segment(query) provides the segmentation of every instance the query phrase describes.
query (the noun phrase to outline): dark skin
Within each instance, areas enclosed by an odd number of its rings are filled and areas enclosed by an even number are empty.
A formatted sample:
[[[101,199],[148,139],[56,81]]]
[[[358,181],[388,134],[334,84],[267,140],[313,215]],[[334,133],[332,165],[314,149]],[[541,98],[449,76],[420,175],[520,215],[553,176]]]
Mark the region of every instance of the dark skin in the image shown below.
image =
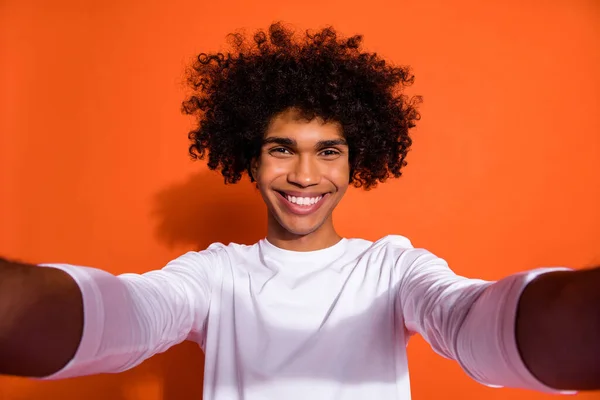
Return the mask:
[[[267,239],[278,247],[295,251],[307,251],[327,248],[338,242],[342,238],[335,230],[332,213],[345,194],[349,184],[349,151],[340,126],[335,123],[323,124],[319,118],[309,121],[301,119],[293,108],[274,117],[265,134],[260,155],[252,164],[252,174],[268,211]],[[319,210],[309,214],[294,214],[285,205],[286,201],[281,197],[281,193],[288,193],[300,196],[312,197],[323,196]]]
[[[83,333],[83,306],[81,293],[75,281],[67,274],[55,268],[37,268],[30,265],[0,259],[0,374],[34,377],[41,377],[49,375],[61,369],[75,354]]]
[[[516,337],[518,347],[525,364],[535,377],[550,387],[566,390],[600,390],[600,267],[572,272],[566,271],[553,272],[539,276],[526,287],[519,301],[516,325]]]
[[[252,172],[269,211],[267,238],[279,247],[301,251],[313,250],[330,246],[338,241],[340,237],[333,227],[332,212],[344,194],[349,182],[348,147],[337,124],[298,120],[290,113],[278,116],[269,127],[259,158],[253,162]],[[592,269],[549,273],[538,277],[528,285],[519,301],[516,325],[516,341],[525,364],[534,376],[549,387],[568,390],[600,390],[600,267]],[[77,285],[69,275],[53,268],[36,268],[30,265],[0,260],[0,374],[39,377],[47,376],[61,369],[74,356],[82,336],[84,319],[82,297]],[[292,213],[279,196],[281,192],[302,192],[310,197],[323,194],[322,205],[317,212],[304,216]]]

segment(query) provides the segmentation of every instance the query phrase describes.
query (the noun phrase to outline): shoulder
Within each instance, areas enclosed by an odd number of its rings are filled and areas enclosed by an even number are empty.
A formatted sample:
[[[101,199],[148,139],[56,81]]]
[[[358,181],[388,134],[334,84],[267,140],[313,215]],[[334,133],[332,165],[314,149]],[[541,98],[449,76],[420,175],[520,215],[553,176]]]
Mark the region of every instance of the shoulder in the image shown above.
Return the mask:
[[[411,241],[407,237],[399,235],[386,235],[373,243],[374,246],[382,247],[386,248],[403,249],[412,249],[414,248]]]
[[[207,249],[199,252],[201,254],[209,254],[215,257],[225,258],[231,260],[231,259],[246,258],[259,251],[259,246],[258,242],[250,245],[246,244],[232,243],[226,244],[219,242],[216,242],[207,247]]]
[[[426,249],[422,248],[414,247],[410,239],[401,235],[387,235],[375,241],[369,241],[362,239],[349,239],[349,248],[360,248],[360,257],[367,260],[371,264],[380,264],[392,266],[396,269],[404,270],[423,265],[434,264],[446,266],[446,262]]]
[[[387,235],[375,241],[371,241],[358,238],[354,238],[348,239],[348,249],[357,249],[364,253],[401,252],[414,248],[411,242],[407,237],[399,235]]]
[[[231,264],[232,260],[248,258],[252,253],[257,251],[257,244],[250,245],[234,243],[225,244],[218,242],[214,242],[205,249],[198,251],[189,251],[174,259],[167,264],[165,268],[169,269],[173,268],[182,267],[192,269],[217,269]]]

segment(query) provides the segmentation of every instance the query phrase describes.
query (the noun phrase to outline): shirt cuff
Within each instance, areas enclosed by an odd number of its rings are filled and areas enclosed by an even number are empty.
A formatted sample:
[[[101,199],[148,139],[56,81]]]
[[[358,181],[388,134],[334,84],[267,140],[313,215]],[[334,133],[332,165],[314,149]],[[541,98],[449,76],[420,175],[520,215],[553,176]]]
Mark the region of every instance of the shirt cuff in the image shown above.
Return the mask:
[[[562,394],[574,394],[578,392],[554,389],[540,382],[527,368],[518,350],[516,336],[516,318],[519,299],[526,286],[539,275],[550,272],[568,270],[567,268],[541,268],[512,275],[497,282],[487,288],[473,306],[465,320],[457,339],[456,348],[459,362],[468,375],[477,381],[487,386],[494,387],[507,387],[529,389],[545,393]]]
[[[49,267],[59,269],[65,272],[71,276],[79,287],[82,295],[83,303],[83,331],[81,340],[74,356],[62,369],[48,376],[35,379],[44,380],[51,380],[62,379],[77,376],[84,375],[83,371],[87,363],[94,360],[99,348],[103,331],[104,311],[101,299],[101,293],[95,281],[103,278],[106,272],[94,268],[82,267],[65,264],[41,264],[40,267]]]

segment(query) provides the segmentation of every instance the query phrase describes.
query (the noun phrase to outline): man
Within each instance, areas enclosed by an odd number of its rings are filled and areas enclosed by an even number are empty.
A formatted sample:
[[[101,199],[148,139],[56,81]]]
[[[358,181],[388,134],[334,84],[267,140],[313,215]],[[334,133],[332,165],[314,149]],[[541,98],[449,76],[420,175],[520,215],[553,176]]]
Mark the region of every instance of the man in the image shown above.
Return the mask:
[[[0,373],[51,379],[126,370],[186,339],[198,342],[206,352],[204,399],[409,399],[410,393],[405,347],[410,335],[420,333],[440,355],[457,360],[469,376],[484,384],[562,393],[600,388],[600,268],[576,271],[558,268],[527,271],[492,283],[454,275],[445,261],[423,249],[415,249],[407,238],[389,235],[375,242],[341,237],[335,230],[331,214],[350,184],[369,189],[391,177],[400,177],[411,142],[409,131],[419,117],[416,107],[419,99],[406,97],[401,90],[414,79],[407,68],[392,67],[375,55],[360,51],[360,36],[340,40],[331,28],[298,39],[279,23],[255,35],[249,45],[241,35],[233,35],[234,50],[226,54],[201,54],[188,75],[195,92],[184,103],[184,112],[198,116],[198,127],[190,133],[192,157],[208,159],[209,168],[221,171],[227,183],[236,183],[246,172],[256,184],[268,209],[267,237],[253,245],[215,243],[203,251],[184,254],[159,271],[115,276],[98,269],[68,265],[34,266],[6,261],[0,262]]]

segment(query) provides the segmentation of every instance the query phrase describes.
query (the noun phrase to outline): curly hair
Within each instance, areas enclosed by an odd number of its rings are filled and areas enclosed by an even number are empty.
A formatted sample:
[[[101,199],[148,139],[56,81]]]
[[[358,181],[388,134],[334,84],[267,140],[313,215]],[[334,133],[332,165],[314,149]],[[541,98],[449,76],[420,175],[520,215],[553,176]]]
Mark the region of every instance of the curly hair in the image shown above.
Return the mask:
[[[361,51],[362,35],[340,38],[331,26],[314,33],[306,32],[300,38],[290,29],[279,23],[274,23],[266,31],[260,30],[249,39],[241,33],[228,34],[233,49],[225,53],[200,53],[187,72],[187,82],[192,88],[192,94],[183,101],[182,112],[197,117],[197,127],[189,133],[190,144],[189,153],[193,159],[204,159],[208,152],[208,169],[221,171],[226,183],[237,183],[245,172],[253,179],[250,173],[251,161],[259,155],[263,137],[269,123],[274,116],[290,108],[298,109],[301,117],[309,121],[316,117],[341,124],[344,136],[349,146],[350,184],[369,189],[391,177],[399,177],[412,141],[408,133],[420,117],[416,107],[421,100],[419,96],[407,97],[402,90],[414,82],[409,67],[392,66],[375,53]]]

